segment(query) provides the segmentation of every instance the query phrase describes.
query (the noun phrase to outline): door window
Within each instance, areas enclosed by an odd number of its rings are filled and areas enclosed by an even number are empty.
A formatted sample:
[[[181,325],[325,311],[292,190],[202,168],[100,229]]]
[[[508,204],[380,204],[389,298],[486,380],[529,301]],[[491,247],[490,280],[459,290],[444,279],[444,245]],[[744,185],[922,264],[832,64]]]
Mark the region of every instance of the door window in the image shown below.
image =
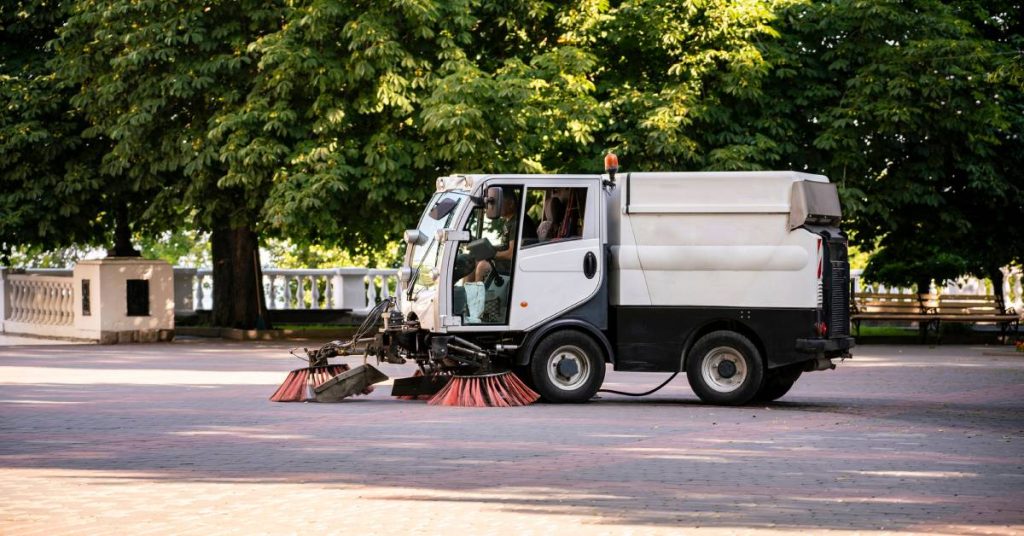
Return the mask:
[[[504,325],[508,323],[509,303],[513,281],[516,251],[521,240],[536,240],[536,222],[528,215],[524,216],[521,200],[522,188],[518,186],[503,187],[503,205],[497,218],[488,218],[484,207],[474,208],[464,229],[469,232],[470,240],[459,243],[453,275],[452,302],[452,314],[462,316],[462,325]],[[494,257],[489,259],[480,252],[489,248],[480,246],[481,239],[493,247]]]
[[[527,215],[537,222],[535,238],[523,237],[523,247],[530,247],[550,243],[582,238],[588,188],[551,187],[549,188],[528,188],[526,197]]]

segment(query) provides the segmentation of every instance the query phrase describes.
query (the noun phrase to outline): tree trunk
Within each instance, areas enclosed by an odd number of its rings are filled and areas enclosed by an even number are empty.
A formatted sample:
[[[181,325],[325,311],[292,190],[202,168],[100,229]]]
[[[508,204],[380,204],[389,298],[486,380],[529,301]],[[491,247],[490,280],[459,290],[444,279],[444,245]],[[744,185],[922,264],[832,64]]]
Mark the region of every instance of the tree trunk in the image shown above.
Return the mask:
[[[923,311],[926,311],[928,298],[930,293],[931,279],[932,278],[920,277],[915,284],[918,295],[919,304]],[[924,321],[919,321],[919,332],[922,342],[927,342],[927,332],[929,323]]]
[[[988,270],[987,269],[989,278],[992,282],[994,295],[1001,312],[1006,312],[1006,307],[1005,298],[1003,290],[1004,282],[1004,275],[1001,269],[995,267]]]
[[[120,203],[114,210],[115,222],[114,237],[115,241],[113,249],[108,250],[107,255],[117,257],[138,257],[142,254],[133,247],[131,233],[128,208],[125,203]]]
[[[215,326],[245,329],[256,329],[259,310],[257,271],[253,261],[258,258],[258,238],[251,226],[235,227],[224,226],[213,228],[211,235],[211,243],[213,267],[213,303],[212,319]]]

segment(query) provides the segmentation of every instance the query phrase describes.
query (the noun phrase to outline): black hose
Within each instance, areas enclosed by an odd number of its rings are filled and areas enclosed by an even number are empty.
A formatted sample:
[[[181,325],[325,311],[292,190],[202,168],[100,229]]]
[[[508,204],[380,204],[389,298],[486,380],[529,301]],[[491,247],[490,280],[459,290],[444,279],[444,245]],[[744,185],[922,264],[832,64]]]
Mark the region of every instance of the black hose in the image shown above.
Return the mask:
[[[370,311],[353,336],[351,344],[353,346],[357,341],[365,336],[368,332],[374,328],[381,319],[380,317],[386,308],[392,305],[393,299],[389,298],[380,302]]]
[[[650,395],[660,390],[673,380],[679,373],[678,370],[662,383],[656,387],[648,391],[641,393],[632,393],[608,389],[599,389],[597,392],[610,393],[627,396],[638,397]]]

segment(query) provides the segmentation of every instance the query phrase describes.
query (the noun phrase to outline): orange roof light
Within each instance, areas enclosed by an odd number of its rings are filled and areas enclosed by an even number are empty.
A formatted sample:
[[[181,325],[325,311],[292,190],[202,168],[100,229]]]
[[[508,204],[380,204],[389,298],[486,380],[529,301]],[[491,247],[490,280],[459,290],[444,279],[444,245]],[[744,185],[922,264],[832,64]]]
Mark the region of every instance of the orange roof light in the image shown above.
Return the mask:
[[[618,159],[616,154],[612,153],[608,153],[604,159],[604,163],[605,171],[610,174],[614,175],[618,171],[619,167]]]

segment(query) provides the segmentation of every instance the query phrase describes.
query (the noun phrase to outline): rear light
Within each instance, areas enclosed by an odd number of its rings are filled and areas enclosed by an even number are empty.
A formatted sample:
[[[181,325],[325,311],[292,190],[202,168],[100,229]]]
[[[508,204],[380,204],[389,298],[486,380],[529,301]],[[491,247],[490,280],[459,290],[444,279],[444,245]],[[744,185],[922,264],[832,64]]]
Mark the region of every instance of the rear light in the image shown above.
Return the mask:
[[[815,327],[817,332],[820,337],[825,337],[828,332],[828,326],[823,322],[818,322]]]
[[[822,239],[819,237],[817,241],[817,263],[816,290],[817,308],[820,310],[823,306],[823,283],[822,279],[823,275],[823,248]]]

